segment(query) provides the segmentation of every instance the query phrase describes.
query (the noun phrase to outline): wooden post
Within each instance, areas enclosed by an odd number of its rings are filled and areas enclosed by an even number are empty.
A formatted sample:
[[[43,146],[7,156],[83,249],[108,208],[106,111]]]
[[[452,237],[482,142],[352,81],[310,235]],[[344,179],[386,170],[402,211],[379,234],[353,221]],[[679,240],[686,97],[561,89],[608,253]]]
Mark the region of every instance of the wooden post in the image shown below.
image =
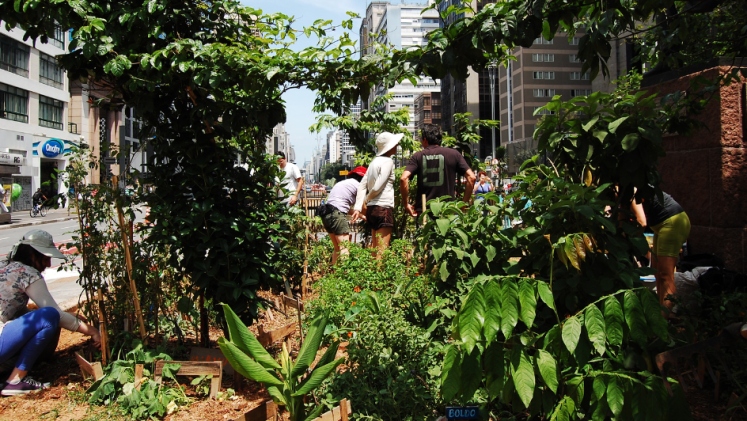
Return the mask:
[[[426,210],[427,210],[426,205],[427,205],[426,196],[425,194],[422,194],[422,198],[421,196],[422,202],[423,222],[423,224],[424,226],[427,221],[427,217]]]
[[[135,369],[134,379],[135,389],[140,390],[142,381],[143,373],[143,364],[136,364]]]
[[[108,335],[106,324],[103,311],[103,296],[102,289],[98,289],[98,303],[99,325],[100,332],[101,336],[101,340],[102,362],[104,366],[107,365],[107,361],[109,360]]]
[[[199,301],[200,323],[200,339],[202,347],[208,347],[209,341],[209,326],[207,318],[208,318],[207,310],[205,309],[204,300],[205,302],[204,292],[200,294]]]
[[[102,368],[101,363],[97,362],[93,363],[90,363],[77,352],[74,353],[76,360],[79,365],[82,374],[84,378],[88,375],[92,376],[96,381],[104,377]]]
[[[144,325],[142,312],[140,307],[140,303],[135,283],[132,272],[133,270],[133,266],[131,250],[127,233],[127,227],[125,223],[123,212],[121,206],[117,203],[117,210],[121,235],[123,242],[123,249],[125,256],[126,266],[135,308],[137,318],[139,326],[139,332],[142,340],[147,341],[146,333]],[[118,183],[116,175],[112,180],[114,185]]]

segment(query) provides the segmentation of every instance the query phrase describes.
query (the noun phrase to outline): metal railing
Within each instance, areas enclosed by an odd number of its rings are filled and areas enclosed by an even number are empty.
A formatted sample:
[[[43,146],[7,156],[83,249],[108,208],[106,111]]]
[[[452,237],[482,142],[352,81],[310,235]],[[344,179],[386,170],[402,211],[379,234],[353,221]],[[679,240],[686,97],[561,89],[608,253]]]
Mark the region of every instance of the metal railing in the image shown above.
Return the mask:
[[[44,127],[46,127],[59,130],[63,130],[63,124],[64,123],[55,121],[39,118],[39,126]]]
[[[74,134],[79,134],[78,131],[78,127],[76,123],[70,122],[68,124],[69,129],[69,133]]]

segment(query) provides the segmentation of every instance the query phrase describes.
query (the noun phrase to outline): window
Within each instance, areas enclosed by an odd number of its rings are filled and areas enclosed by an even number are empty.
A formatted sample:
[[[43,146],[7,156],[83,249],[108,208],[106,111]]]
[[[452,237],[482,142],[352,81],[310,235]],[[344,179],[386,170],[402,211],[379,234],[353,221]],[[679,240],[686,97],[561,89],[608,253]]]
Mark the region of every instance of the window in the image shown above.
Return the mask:
[[[40,82],[60,89],[64,89],[63,76],[63,69],[59,66],[55,57],[46,54],[40,51],[40,67],[39,80]]]
[[[0,35],[0,69],[2,69],[19,75],[24,77],[28,77],[30,51],[29,47],[8,37]]]
[[[425,23],[439,23],[439,20],[437,19],[423,19],[422,22]]]
[[[533,89],[533,96],[536,97],[551,97],[555,96],[555,89]]]
[[[579,42],[580,38],[576,37],[574,37],[570,39],[569,42],[570,45],[579,45]]]
[[[57,47],[64,50],[65,48],[65,35],[66,31],[64,31],[60,25],[55,25],[54,35],[48,39],[48,43]]]
[[[533,44],[547,45],[551,45],[553,44],[553,40],[546,40],[542,37],[539,37],[534,40]]]
[[[534,109],[535,115],[554,115],[555,113],[555,111],[550,111],[546,109],[544,109],[538,112],[536,111],[543,107],[535,106]]]
[[[569,57],[569,61],[573,63],[576,63],[581,62],[581,61],[576,54],[570,54]]]
[[[589,73],[587,72],[582,74],[581,72],[571,72],[570,75],[570,79],[573,80],[589,80],[590,78]]]
[[[554,72],[533,72],[533,79],[546,79],[550,80],[555,79],[555,75]]]
[[[583,96],[587,96],[591,94],[593,92],[589,89],[575,89],[571,90],[571,97]]]
[[[45,96],[39,95],[39,126],[46,127],[59,130],[63,130],[63,124],[62,120],[63,110],[63,103],[61,102]]]
[[[535,62],[554,62],[554,54],[532,54],[532,61]]]
[[[28,99],[29,95],[28,91],[20,89],[1,83],[0,84],[0,117],[6,119],[24,123],[28,123]]]

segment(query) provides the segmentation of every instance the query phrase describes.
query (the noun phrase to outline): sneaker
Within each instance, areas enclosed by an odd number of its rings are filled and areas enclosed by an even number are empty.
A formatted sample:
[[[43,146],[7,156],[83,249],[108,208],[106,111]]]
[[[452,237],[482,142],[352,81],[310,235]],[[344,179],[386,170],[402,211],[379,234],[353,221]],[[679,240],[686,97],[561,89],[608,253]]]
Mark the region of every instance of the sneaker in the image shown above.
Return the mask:
[[[5,396],[13,396],[18,395],[25,394],[47,388],[50,386],[50,383],[42,383],[33,379],[29,376],[25,376],[20,382],[16,384],[6,383],[0,392],[0,395]]]

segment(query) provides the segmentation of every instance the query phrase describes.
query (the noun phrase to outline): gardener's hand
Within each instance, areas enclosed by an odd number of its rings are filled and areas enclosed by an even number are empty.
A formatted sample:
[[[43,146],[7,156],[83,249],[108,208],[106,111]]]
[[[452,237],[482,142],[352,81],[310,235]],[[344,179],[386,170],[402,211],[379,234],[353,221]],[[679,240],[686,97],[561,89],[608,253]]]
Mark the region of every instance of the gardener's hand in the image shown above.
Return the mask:
[[[354,211],[351,217],[351,221],[354,222],[356,222],[359,218],[360,220],[360,212],[356,210],[357,211]]]
[[[415,207],[408,203],[405,206],[405,208],[412,218],[413,217],[417,217],[417,214],[414,208]]]
[[[298,200],[297,195],[292,195],[289,200],[289,205],[293,206],[294,205],[296,204]]]
[[[96,329],[92,327],[91,338],[95,346],[100,349],[101,347],[101,336],[100,332]]]

